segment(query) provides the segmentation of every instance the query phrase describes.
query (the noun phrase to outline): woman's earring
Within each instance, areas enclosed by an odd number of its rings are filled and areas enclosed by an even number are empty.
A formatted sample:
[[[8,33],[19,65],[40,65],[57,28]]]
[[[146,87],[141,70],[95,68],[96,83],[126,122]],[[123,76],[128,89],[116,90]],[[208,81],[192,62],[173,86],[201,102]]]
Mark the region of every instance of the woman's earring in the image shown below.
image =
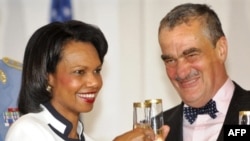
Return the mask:
[[[50,92],[51,92],[52,87],[48,85],[46,88],[47,91]]]

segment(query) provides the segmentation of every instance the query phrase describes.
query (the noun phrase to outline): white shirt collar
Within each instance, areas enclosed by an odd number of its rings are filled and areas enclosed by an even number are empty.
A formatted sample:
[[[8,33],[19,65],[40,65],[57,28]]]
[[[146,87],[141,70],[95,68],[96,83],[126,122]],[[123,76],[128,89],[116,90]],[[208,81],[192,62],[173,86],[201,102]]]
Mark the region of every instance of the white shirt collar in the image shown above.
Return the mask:
[[[232,80],[228,78],[226,82],[223,85],[218,91],[214,97],[213,98],[214,101],[216,101],[216,106],[218,111],[225,115],[226,115],[228,107],[229,107],[230,102],[232,98],[235,87],[235,86],[232,81]]]

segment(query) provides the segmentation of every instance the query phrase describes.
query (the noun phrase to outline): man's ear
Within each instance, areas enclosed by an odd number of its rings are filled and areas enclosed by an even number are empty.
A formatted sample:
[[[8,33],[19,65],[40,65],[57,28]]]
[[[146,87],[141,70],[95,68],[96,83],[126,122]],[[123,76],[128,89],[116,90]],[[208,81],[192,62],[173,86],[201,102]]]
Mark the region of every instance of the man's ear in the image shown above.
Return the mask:
[[[223,36],[221,37],[220,37],[216,44],[216,48],[215,48],[219,59],[224,63],[226,61],[228,50],[228,46],[227,39]]]

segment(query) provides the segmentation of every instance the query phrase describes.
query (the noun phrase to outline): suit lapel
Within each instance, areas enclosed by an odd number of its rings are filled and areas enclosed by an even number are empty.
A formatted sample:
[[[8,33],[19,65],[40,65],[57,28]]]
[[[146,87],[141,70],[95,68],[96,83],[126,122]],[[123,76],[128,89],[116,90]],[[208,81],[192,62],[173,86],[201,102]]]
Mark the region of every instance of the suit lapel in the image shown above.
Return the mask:
[[[250,96],[249,92],[246,91],[242,89],[239,85],[234,82],[235,86],[235,88],[232,99],[231,100],[227,113],[225,120],[223,124],[224,125],[238,125],[239,119],[239,111],[246,110],[250,110],[250,101],[249,103]],[[223,141],[224,139],[224,128],[222,127],[221,131],[217,140],[218,141]]]
[[[174,108],[174,109],[167,113],[164,113],[164,123],[170,126],[170,132],[167,137],[166,141],[183,141],[183,126],[182,128],[183,124],[183,103],[181,103],[181,104]]]

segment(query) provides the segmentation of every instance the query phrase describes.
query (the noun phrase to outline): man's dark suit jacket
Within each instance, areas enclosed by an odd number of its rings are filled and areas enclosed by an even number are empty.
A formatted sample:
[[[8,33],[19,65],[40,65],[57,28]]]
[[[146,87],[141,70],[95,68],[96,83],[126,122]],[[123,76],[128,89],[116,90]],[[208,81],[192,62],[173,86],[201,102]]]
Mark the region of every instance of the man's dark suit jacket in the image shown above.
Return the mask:
[[[239,111],[246,110],[250,110],[250,91],[247,91],[243,89],[237,84],[234,81],[235,87],[235,88],[232,99],[229,106],[228,112],[227,112],[225,120],[223,124],[226,125],[238,125],[239,117]],[[170,126],[170,131],[165,141],[183,141],[183,115],[183,102],[175,107],[172,108],[166,111],[164,111],[164,124],[166,124]],[[219,136],[217,139],[217,141],[224,141],[224,138],[223,127],[220,132]]]

